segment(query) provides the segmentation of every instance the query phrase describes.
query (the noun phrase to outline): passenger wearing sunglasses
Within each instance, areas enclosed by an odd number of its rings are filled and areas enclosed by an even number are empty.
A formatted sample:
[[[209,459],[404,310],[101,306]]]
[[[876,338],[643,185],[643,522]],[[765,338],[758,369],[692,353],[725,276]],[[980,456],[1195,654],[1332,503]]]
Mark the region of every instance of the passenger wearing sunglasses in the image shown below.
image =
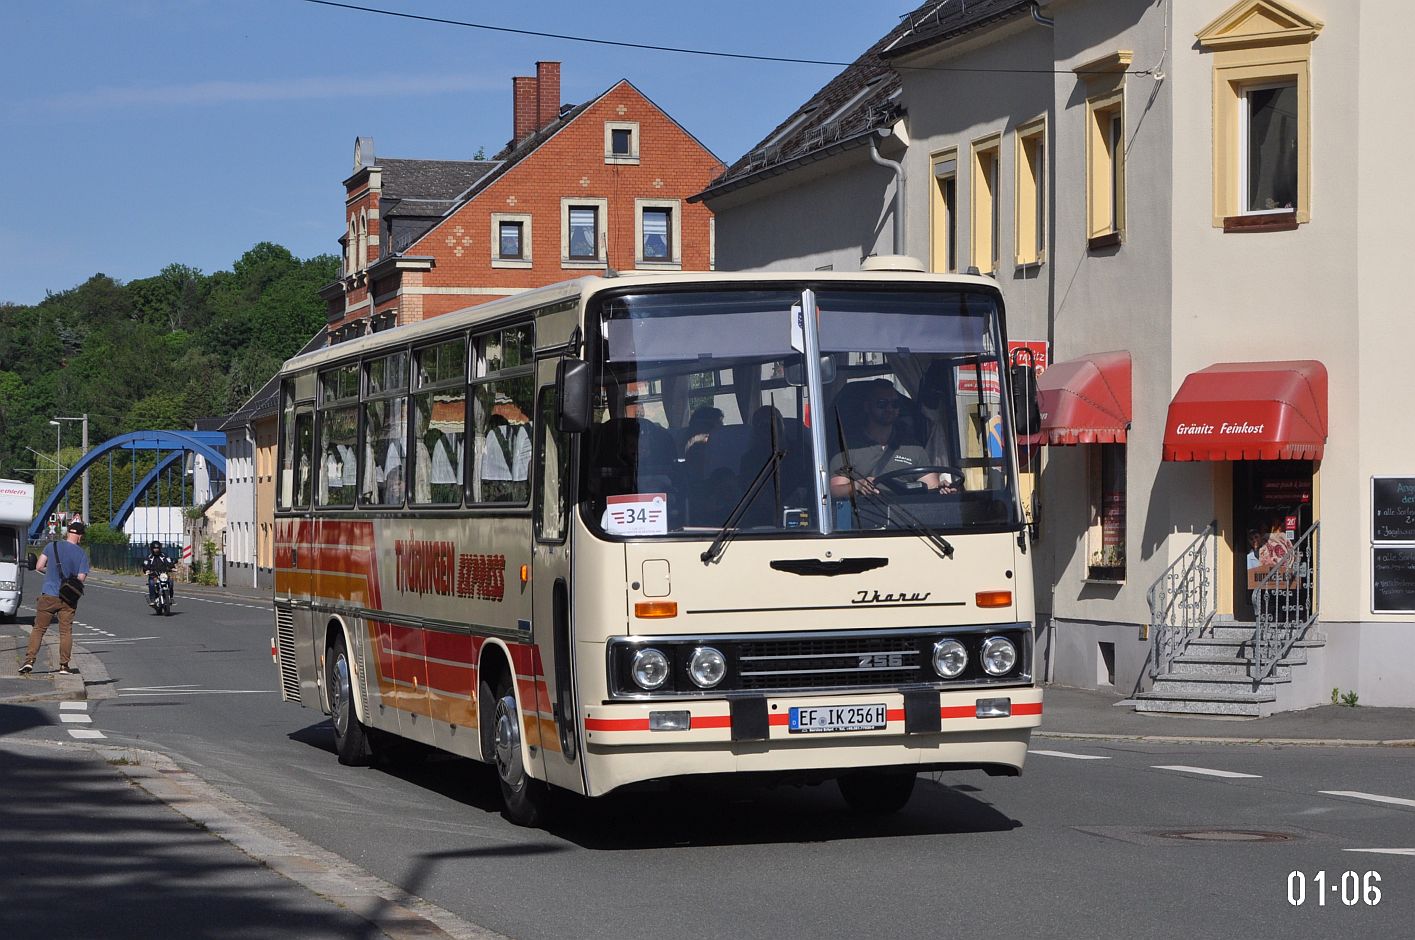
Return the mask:
[[[901,406],[900,394],[891,381],[882,378],[871,381],[863,398],[864,420],[861,435],[850,443],[846,454],[839,454],[832,460],[830,486],[832,497],[847,498],[853,489],[857,495],[870,495],[878,492],[874,479],[888,473],[907,477],[908,468],[929,466],[930,462],[923,447],[903,441],[899,418]],[[946,494],[959,491],[955,480],[942,478],[938,472],[921,473],[916,479],[930,489]],[[847,457],[851,475],[846,474]]]

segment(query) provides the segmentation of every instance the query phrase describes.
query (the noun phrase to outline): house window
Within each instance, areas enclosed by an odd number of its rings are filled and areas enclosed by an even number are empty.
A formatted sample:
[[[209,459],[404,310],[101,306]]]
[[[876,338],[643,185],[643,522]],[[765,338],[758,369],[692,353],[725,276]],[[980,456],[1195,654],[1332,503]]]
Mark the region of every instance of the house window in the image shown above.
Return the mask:
[[[1124,229],[1124,190],[1123,99],[1112,99],[1102,103],[1089,102],[1088,162],[1087,185],[1088,235],[1090,239],[1113,243]]]
[[[957,174],[957,158],[955,150],[933,157],[932,168],[935,184],[931,199],[932,213],[931,247],[932,269],[936,272],[952,272],[957,270],[957,220],[956,216]]]
[[[1296,81],[1276,85],[1249,87],[1243,93],[1239,115],[1240,123],[1239,141],[1242,152],[1239,161],[1240,187],[1240,205],[1245,213],[1287,212],[1296,210],[1299,169],[1298,95]]]
[[[606,122],[604,139],[605,147],[605,163],[610,164],[638,164],[640,155],[639,146],[639,126],[637,122]]]
[[[1247,0],[1232,7],[1197,34],[1199,48],[1211,57],[1213,72],[1213,224],[1227,231],[1267,231],[1289,229],[1310,220],[1311,182],[1310,58],[1312,46],[1324,24],[1276,0]]]
[[[523,231],[523,223],[516,221],[503,221],[499,223],[497,240],[499,257],[503,259],[520,260],[523,255],[522,239]]]
[[[530,268],[532,264],[532,233],[531,216],[527,214],[492,213],[490,237],[492,268]]]
[[[635,201],[637,251],[636,264],[656,268],[677,268],[680,261],[681,229],[680,206],[677,200],[650,200],[640,199]]]
[[[1124,79],[1133,59],[1132,51],[1119,51],[1074,68],[1086,92],[1085,143],[1086,174],[1085,183],[1088,248],[1093,249],[1119,245],[1124,235],[1126,210],[1125,167]]]
[[[642,251],[644,260],[664,261],[671,260],[672,248],[670,227],[672,215],[672,209],[650,208],[644,210],[642,218]]]
[[[1047,204],[1046,196],[1045,125],[1039,122],[1019,130],[1017,137],[1016,232],[1016,263],[1022,266],[1044,261],[1046,228],[1045,223]]]
[[[972,180],[972,211],[971,264],[983,273],[995,272],[998,266],[1000,233],[998,212],[1000,168],[1000,142],[997,137],[975,144]]]
[[[1091,448],[1091,523],[1088,539],[1088,578],[1099,580],[1124,580],[1126,568],[1126,449],[1125,444],[1103,444]]]
[[[579,206],[569,208],[569,246],[568,257],[572,260],[593,260],[598,258],[598,208],[590,206]]]

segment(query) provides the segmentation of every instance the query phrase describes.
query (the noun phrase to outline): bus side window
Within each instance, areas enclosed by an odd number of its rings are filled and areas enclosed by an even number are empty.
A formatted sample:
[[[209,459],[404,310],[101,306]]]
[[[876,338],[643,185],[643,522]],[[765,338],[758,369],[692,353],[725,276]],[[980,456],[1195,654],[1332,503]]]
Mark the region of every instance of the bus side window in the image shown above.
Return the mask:
[[[313,486],[313,414],[307,409],[298,412],[295,417],[294,436],[294,497],[293,508],[310,508]]]

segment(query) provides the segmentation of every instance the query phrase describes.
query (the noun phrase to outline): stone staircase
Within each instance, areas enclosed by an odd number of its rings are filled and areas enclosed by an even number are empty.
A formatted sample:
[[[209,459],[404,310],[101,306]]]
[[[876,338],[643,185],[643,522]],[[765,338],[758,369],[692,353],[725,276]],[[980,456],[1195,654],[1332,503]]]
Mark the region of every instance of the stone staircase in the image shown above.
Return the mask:
[[[1265,679],[1255,687],[1250,675],[1253,653],[1254,624],[1217,617],[1203,633],[1191,640],[1181,655],[1175,657],[1168,672],[1155,677],[1151,690],[1134,695],[1136,712],[1256,717],[1322,703],[1319,698],[1313,701],[1312,675],[1302,675],[1309,656],[1318,657],[1327,640],[1314,623]]]

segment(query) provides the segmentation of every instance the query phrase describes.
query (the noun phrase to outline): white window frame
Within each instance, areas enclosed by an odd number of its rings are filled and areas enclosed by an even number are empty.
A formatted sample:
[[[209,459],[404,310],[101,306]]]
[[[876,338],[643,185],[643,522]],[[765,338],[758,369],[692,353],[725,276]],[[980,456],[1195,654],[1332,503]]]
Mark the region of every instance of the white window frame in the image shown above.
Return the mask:
[[[532,249],[532,218],[530,214],[512,213],[492,213],[490,221],[491,263],[492,268],[519,269],[528,269],[533,266]],[[500,224],[508,222],[516,222],[521,223],[522,257],[518,259],[503,259],[500,255]]]
[[[606,164],[629,165],[638,165],[640,161],[640,145],[639,122],[604,122],[604,151]],[[617,130],[628,130],[630,137],[630,153],[626,155],[614,154],[612,148],[613,132]]]
[[[681,270],[681,200],[635,199],[635,267],[644,270]],[[669,209],[671,222],[670,239],[670,260],[647,259],[643,258],[643,218],[645,209]]]
[[[602,269],[606,267],[606,257],[608,200],[603,198],[581,197],[561,197],[561,265],[564,270],[581,270]],[[597,208],[597,222],[598,232],[595,259],[573,259],[569,258],[570,212],[571,207],[579,208],[586,207]]]
[[[1300,207],[1300,193],[1298,199],[1299,205],[1289,208],[1249,210],[1250,183],[1249,162],[1251,103],[1250,96],[1252,92],[1278,89],[1291,87],[1300,97],[1301,87],[1297,77],[1293,77],[1243,85],[1238,96],[1237,185],[1238,202],[1236,216],[1254,216],[1292,214]],[[1300,163],[1298,186],[1300,192]]]

